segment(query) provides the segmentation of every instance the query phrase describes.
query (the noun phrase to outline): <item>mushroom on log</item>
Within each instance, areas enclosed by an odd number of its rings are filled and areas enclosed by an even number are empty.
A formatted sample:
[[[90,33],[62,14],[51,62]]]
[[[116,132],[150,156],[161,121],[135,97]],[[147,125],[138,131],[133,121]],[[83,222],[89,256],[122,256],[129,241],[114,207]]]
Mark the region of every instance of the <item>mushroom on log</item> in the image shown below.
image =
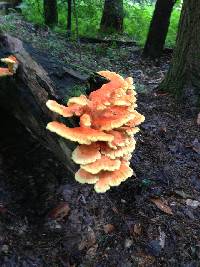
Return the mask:
[[[83,85],[85,86],[90,85],[89,92],[95,87],[106,82],[106,79],[95,73],[83,74],[79,71],[75,71],[69,66],[62,67],[64,79],[63,77],[63,89],[58,88],[51,71],[45,68],[39,61],[37,56],[40,52],[34,52],[34,49],[28,49],[28,45],[16,38],[6,34],[0,33],[0,57],[5,59],[0,67],[0,106],[8,112],[13,114],[40,143],[47,148],[49,148],[55,155],[72,174],[74,174],[77,168],[71,159],[72,150],[75,148],[73,144],[57,135],[52,134],[50,131],[47,131],[46,126],[49,121],[57,120],[57,115],[54,114],[47,108],[46,103],[48,99],[51,99],[63,103],[72,92],[70,91],[72,87]],[[15,74],[10,72],[9,68],[13,64],[12,59],[16,58],[18,64],[18,68]],[[76,126],[76,121],[73,119],[69,119],[72,126]],[[71,106],[72,115],[76,112]],[[8,68],[5,67],[5,62],[8,66]],[[12,57],[7,56],[12,55]],[[62,106],[60,108],[62,111]]]

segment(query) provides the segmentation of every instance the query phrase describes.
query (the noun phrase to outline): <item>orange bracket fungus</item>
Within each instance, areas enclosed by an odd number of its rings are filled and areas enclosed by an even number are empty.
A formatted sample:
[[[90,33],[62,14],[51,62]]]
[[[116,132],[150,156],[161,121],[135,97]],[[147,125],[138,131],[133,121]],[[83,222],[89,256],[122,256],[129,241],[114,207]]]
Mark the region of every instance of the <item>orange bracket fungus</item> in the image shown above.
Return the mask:
[[[75,116],[80,117],[79,127],[71,128],[62,123],[55,121],[48,123],[47,129],[63,137],[79,144],[72,153],[72,159],[76,164],[80,164],[80,168],[75,174],[75,179],[80,183],[94,184],[95,191],[99,193],[104,193],[113,186],[118,186],[122,182],[133,175],[133,171],[129,166],[132,153],[134,151],[136,142],[133,135],[139,131],[138,125],[144,121],[144,116],[139,113],[134,109],[137,107],[136,100],[136,93],[134,89],[133,80],[131,77],[125,79],[116,73],[108,71],[101,71],[98,73],[106,78],[110,81],[103,85],[98,89],[90,93],[89,96],[82,95],[78,97],[73,97],[68,101],[67,105],[61,105],[52,100],[47,101],[46,105],[51,111],[55,112],[64,117],[70,117]]]
[[[6,68],[1,67],[0,70],[0,77],[7,76],[11,76],[16,73],[17,67],[18,69],[18,64],[17,59],[13,56],[12,55],[6,58],[2,58],[0,61],[4,63],[8,66],[7,68],[5,67]]]

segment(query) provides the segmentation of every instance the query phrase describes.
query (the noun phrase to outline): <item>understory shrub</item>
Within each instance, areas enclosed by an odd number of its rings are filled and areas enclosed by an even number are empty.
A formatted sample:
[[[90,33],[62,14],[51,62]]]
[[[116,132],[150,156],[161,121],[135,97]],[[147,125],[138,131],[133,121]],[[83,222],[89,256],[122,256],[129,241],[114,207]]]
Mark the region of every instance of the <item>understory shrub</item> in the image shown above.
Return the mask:
[[[153,12],[154,11],[155,1],[151,0],[138,1],[124,0],[124,34],[119,38],[130,38],[136,41],[139,45],[143,46],[145,42]],[[82,36],[96,37],[100,35],[99,31],[99,27],[101,19],[104,0],[98,0],[94,1],[90,0],[85,1],[81,0],[76,0],[76,7],[78,18],[78,22],[79,34]],[[43,14],[43,0],[23,0],[21,5],[22,13],[27,20],[41,25],[44,23]],[[175,6],[171,17],[171,21],[168,33],[166,42],[166,46],[171,47],[174,45],[175,41],[179,18],[180,17],[181,1],[179,0]],[[54,30],[58,32],[65,33],[66,31],[67,2],[62,0],[58,0],[58,7],[59,21],[57,25]],[[76,24],[74,15],[72,18],[72,36],[75,35]],[[72,9],[74,12],[74,7]]]

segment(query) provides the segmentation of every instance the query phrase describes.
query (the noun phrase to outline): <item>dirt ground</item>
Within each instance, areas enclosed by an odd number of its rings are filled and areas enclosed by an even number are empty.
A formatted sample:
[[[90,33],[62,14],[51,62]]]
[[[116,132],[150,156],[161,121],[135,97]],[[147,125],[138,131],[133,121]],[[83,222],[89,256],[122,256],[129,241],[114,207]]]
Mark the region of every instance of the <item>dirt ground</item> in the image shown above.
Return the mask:
[[[134,76],[138,91],[138,109],[146,118],[137,137],[137,146],[132,158],[132,166],[136,174],[121,185],[104,194],[95,193],[92,186],[87,186],[76,183],[63,166],[57,161],[49,150],[41,146],[20,123],[4,111],[0,109],[0,117],[2,128],[0,132],[0,267],[103,267],[168,266],[194,267],[200,266],[200,128],[197,122],[198,108],[190,107],[189,103],[179,104],[171,96],[163,94],[156,94],[154,89],[162,79],[168,67],[170,56],[166,55],[158,62],[149,62],[141,59],[139,50],[135,47],[114,47],[103,55],[103,50],[110,48],[100,44],[83,44],[81,49],[84,56],[84,66],[96,70],[107,69]],[[29,43],[30,33],[37,40],[42,37],[47,39],[51,33],[47,33],[42,30],[35,32],[35,27],[20,20],[21,29],[16,34]],[[61,64],[56,60],[62,51],[46,50],[33,40],[33,50],[37,48],[42,62],[45,57],[43,53],[48,53],[48,58],[54,65],[53,74],[56,65]],[[68,54],[74,54],[75,62],[80,64],[79,51],[73,42],[65,41]]]

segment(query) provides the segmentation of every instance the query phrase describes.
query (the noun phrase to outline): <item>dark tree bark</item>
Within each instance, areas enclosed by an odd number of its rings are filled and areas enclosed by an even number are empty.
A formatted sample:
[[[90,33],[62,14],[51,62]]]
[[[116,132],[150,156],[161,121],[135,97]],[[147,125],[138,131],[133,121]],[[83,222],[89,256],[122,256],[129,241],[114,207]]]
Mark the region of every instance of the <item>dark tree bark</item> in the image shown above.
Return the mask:
[[[160,89],[171,92],[176,95],[181,95],[185,86],[192,85],[200,92],[200,0],[184,0],[179,26],[176,43],[176,45],[173,56],[172,63],[168,72],[164,80],[160,85]]]
[[[57,3],[57,0],[44,0],[43,5],[44,3],[44,18],[45,24],[49,26],[49,27],[53,27],[53,26],[57,25],[58,21]]]
[[[163,51],[164,46],[170,22],[170,17],[173,9],[174,3],[175,5],[176,0],[157,0],[153,16],[151,22],[148,35],[147,38],[143,52],[143,56],[146,57],[155,58],[160,57]]]
[[[123,0],[105,0],[103,13],[100,26],[100,30],[103,32],[122,32],[123,30]]]
[[[71,34],[71,28],[72,14],[72,0],[68,0],[67,2],[68,6],[67,17],[67,34],[70,38]]]

